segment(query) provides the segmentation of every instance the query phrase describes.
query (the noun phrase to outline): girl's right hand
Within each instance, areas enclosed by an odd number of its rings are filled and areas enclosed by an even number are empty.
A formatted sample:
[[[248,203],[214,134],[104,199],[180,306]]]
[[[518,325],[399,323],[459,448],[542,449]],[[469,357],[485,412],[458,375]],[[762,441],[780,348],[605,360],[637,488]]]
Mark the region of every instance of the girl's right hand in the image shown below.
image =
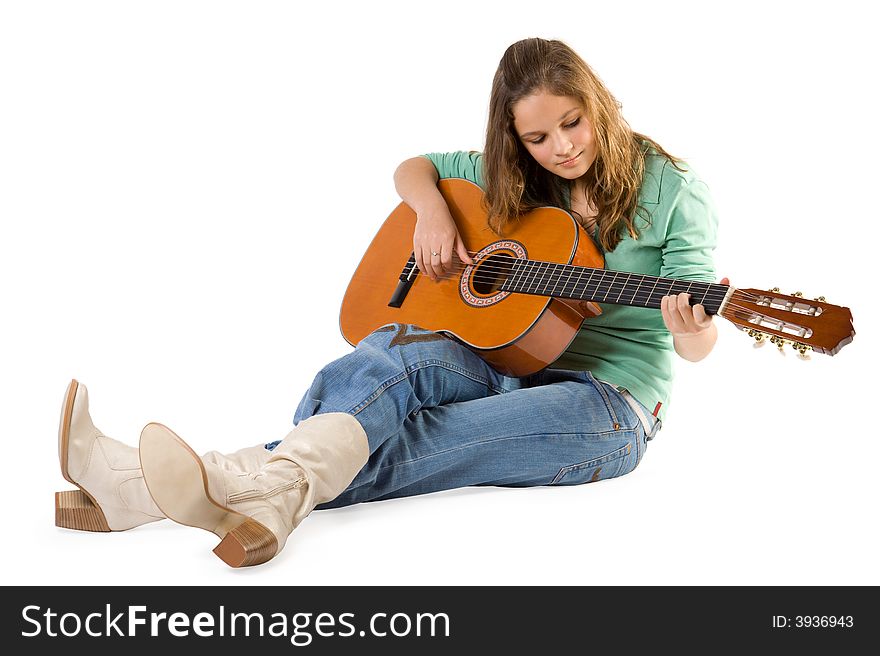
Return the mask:
[[[469,256],[455,224],[454,220],[445,201],[441,201],[431,208],[418,214],[413,239],[413,250],[417,268],[435,281],[454,270],[453,255],[457,255],[461,261],[472,265],[473,261]]]

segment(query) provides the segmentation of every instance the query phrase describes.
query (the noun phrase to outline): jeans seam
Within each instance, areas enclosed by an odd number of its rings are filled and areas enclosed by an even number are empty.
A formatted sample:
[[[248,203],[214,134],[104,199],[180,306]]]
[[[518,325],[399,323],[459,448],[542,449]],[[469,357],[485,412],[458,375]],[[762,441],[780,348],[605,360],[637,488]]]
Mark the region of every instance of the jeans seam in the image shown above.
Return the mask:
[[[608,463],[620,461],[618,469],[615,475],[618,475],[624,461],[627,455],[626,449],[629,443],[601,457],[578,463],[561,468],[553,479],[550,484],[553,485],[570,473],[578,471],[582,469],[588,469],[600,465],[606,466]]]
[[[618,427],[618,429],[625,428],[620,425],[620,421],[617,416],[616,412],[614,410],[604,384],[596,380],[591,373],[587,377],[593,386],[599,391],[601,395],[614,425]]]
[[[529,433],[525,434],[508,435],[461,445],[441,451],[434,451],[428,454],[404,461],[397,461],[391,464],[378,467],[375,471],[380,471],[418,462],[427,459],[474,446],[493,443],[493,442],[539,436],[546,436],[548,433]],[[581,432],[563,433],[552,433],[553,435],[568,436],[576,436],[580,438],[597,436],[619,436],[620,431],[601,431],[586,433]]]
[[[432,366],[437,366],[459,374],[484,385],[489,389],[497,393],[505,393],[509,390],[495,385],[488,379],[456,365],[437,359],[429,359],[417,362],[407,366],[405,370],[381,384],[370,396],[354,406],[348,412],[353,415],[357,415],[367,407],[389,388],[407,378],[414,372]]]

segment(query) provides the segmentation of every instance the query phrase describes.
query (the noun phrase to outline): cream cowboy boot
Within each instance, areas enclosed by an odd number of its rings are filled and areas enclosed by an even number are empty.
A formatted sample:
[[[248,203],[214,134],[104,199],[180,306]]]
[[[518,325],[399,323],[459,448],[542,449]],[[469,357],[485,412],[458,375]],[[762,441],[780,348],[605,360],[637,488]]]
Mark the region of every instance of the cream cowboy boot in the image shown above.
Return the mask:
[[[78,490],[55,492],[55,524],[60,527],[80,530],[105,532],[125,530],[165,518],[150,496],[141,473],[137,449],[105,436],[95,426],[89,414],[88,392],[85,385],[72,380],[68,387],[62,407],[59,429],[59,457],[62,475],[67,480],[77,486]]]
[[[237,472],[203,460],[180,438],[164,425],[149,423],[141,432],[140,459],[147,486],[154,500],[169,518],[179,523],[215,533],[222,540],[213,552],[231,567],[240,567],[264,563],[281,552],[289,535],[317,505],[334,499],[346,488],[367,461],[369,450],[366,434],[358,421],[348,413],[324,413],[302,420],[274,450],[265,465],[247,472]]]
[[[88,391],[85,385],[72,380],[68,387],[62,407],[59,434],[59,459],[63,478],[78,486],[77,490],[56,492],[56,525],[63,528],[104,532],[125,530],[162,519],[164,515],[150,496],[142,475],[137,449],[105,436],[94,426],[89,413]],[[266,462],[272,453],[262,444],[225,455],[214,451],[202,455],[203,459],[231,471],[253,471]]]
[[[222,454],[216,451],[210,451],[200,456],[203,461],[212,463],[226,470],[239,473],[251,472],[257,470],[269,460],[273,452],[265,448],[266,444],[262,443],[251,447],[244,448],[231,454]]]

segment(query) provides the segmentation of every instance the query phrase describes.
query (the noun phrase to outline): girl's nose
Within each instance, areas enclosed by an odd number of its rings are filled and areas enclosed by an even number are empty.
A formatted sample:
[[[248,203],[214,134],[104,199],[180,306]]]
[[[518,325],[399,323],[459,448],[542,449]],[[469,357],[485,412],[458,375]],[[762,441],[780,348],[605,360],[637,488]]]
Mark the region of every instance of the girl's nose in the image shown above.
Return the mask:
[[[570,155],[573,148],[573,145],[569,137],[563,134],[557,137],[555,142],[556,156],[563,159],[565,156]]]

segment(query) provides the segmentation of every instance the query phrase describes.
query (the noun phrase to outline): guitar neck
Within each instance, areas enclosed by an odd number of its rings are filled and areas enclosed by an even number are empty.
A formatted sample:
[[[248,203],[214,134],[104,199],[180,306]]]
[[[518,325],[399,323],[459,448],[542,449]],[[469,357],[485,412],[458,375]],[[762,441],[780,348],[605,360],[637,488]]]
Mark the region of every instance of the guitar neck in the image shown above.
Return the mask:
[[[685,292],[691,294],[690,305],[702,304],[709,315],[718,313],[730,289],[728,285],[683,280],[548,262],[519,259],[515,259],[507,277],[500,290],[510,292],[622,305],[660,309],[663,296]]]

